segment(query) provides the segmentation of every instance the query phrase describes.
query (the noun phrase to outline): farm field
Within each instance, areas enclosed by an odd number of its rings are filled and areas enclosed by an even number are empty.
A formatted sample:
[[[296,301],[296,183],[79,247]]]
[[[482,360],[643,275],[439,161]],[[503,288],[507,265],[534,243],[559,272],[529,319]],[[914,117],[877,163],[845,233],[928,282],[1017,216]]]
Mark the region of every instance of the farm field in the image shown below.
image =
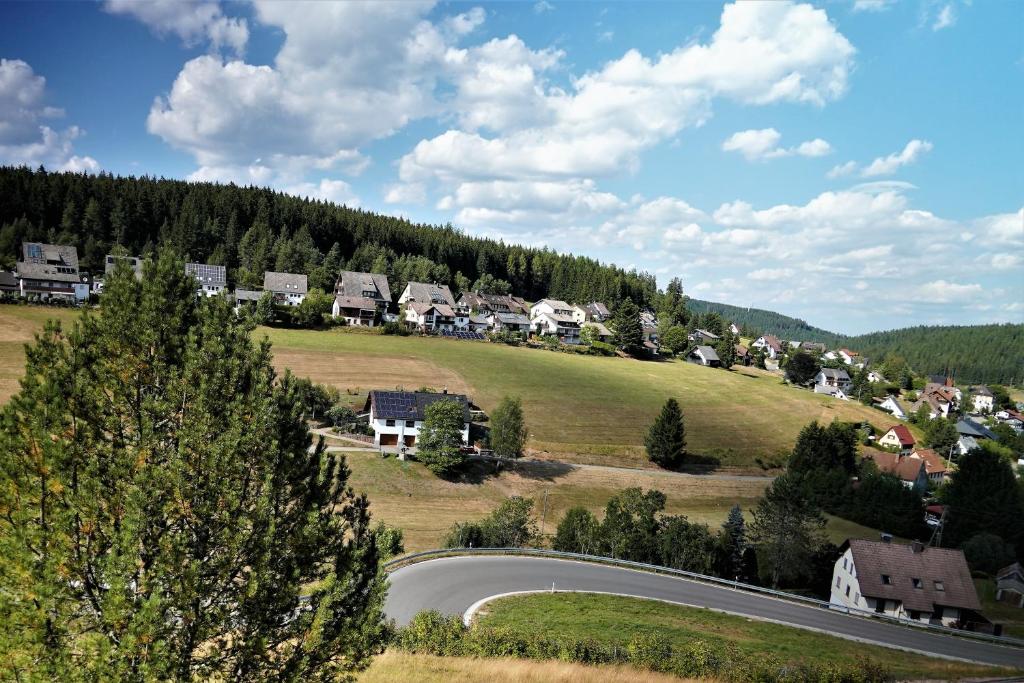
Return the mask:
[[[610,643],[625,643],[637,634],[659,634],[678,646],[698,638],[713,645],[734,647],[740,653],[753,656],[772,656],[784,662],[791,661],[820,664],[839,663],[854,664],[858,657],[865,657],[889,667],[898,680],[925,678],[947,680],[955,678],[1006,675],[1011,672],[1004,669],[951,661],[846,640],[823,634],[699,608],[691,608],[654,601],[616,596],[579,593],[537,594],[503,598],[485,606],[477,618],[477,623],[489,626],[532,631],[541,630],[554,636],[563,635]]]
[[[651,467],[643,454],[643,434],[668,397],[678,398],[685,414],[689,450],[722,468],[761,471],[760,463],[779,466],[802,427],[812,420],[867,420],[884,429],[893,421],[882,412],[851,402],[844,402],[782,385],[778,376],[749,367],[724,371],[676,361],[643,361],[575,355],[485,343],[433,338],[382,336],[340,330],[318,331],[260,328],[254,334],[270,337],[277,367],[348,391],[354,405],[362,403],[369,388],[434,388],[467,393],[486,410],[493,409],[504,395],[520,395],[530,433],[528,447],[534,456],[582,463]],[[50,316],[68,320],[75,316],[74,310],[3,305],[0,309],[0,401],[15,393],[23,364],[22,345]]]

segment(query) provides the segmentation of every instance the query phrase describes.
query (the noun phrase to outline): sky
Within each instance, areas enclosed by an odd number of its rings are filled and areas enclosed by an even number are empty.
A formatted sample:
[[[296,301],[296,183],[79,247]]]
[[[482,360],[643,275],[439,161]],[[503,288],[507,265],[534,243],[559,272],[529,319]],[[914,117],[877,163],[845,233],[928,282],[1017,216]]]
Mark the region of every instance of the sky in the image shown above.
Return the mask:
[[[661,288],[676,275],[692,297],[779,311],[838,332],[855,333],[922,324],[1024,322],[1024,3],[992,0],[838,0],[829,2],[657,3],[507,2],[190,2],[107,0],[103,2],[0,2],[0,163],[258,185],[435,224],[451,223],[469,234],[579,254],[655,274]]]

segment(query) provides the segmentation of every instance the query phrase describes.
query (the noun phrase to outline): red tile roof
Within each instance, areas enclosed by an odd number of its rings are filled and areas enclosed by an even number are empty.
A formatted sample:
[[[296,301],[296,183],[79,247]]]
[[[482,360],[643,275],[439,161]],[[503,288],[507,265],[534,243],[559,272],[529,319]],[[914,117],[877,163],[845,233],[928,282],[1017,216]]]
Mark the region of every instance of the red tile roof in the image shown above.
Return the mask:
[[[903,481],[912,483],[917,481],[920,475],[923,466],[928,471],[922,458],[914,458],[875,449],[865,448],[863,454],[865,458],[873,460],[881,472],[893,474]]]
[[[910,446],[915,445],[916,441],[907,427],[903,425],[896,425],[891,427],[886,433],[893,432],[899,441],[900,444],[904,446]]]
[[[945,473],[947,470],[943,458],[935,451],[931,449],[920,449],[913,452],[910,457],[924,460],[926,466],[926,470],[929,475],[932,474]]]

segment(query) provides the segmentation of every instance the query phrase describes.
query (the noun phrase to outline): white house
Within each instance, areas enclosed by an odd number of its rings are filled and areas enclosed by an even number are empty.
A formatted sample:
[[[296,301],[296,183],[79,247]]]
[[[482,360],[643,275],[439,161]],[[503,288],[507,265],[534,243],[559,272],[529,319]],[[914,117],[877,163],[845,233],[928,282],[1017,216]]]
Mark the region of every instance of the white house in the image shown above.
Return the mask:
[[[197,295],[210,297],[227,292],[226,267],[222,265],[216,265],[192,263],[185,263],[185,272],[196,280],[197,286]]]
[[[815,377],[814,381],[815,387],[819,386],[839,388],[845,392],[851,385],[851,379],[846,371],[841,369],[826,368],[822,368]]]
[[[408,327],[418,329],[424,332],[437,332],[441,331],[448,332],[455,330],[457,314],[451,306],[442,303],[438,304],[411,302],[405,308],[406,313],[405,322]]]
[[[705,366],[716,367],[721,367],[721,362],[715,351],[712,347],[704,345],[700,345],[689,355],[692,361]]]
[[[332,305],[332,318],[343,318],[347,325],[374,327],[378,306],[376,299],[365,297],[347,296],[342,294],[337,294]]]
[[[379,447],[416,447],[419,433],[424,423],[426,408],[435,402],[445,400],[454,401],[462,405],[463,415],[462,442],[467,445],[469,441],[470,411],[467,396],[456,394],[425,392],[387,391],[374,390],[369,392],[364,409],[369,412],[369,423],[374,431],[374,444]]]
[[[688,336],[690,340],[698,344],[705,344],[716,343],[720,338],[718,335],[702,329],[697,329]]]
[[[959,621],[975,621],[981,606],[962,550],[939,548],[926,548],[920,543],[907,544],[851,539],[840,546],[841,555],[834,566],[830,600],[833,605],[891,616],[900,619],[949,626]]]
[[[814,384],[814,393],[819,394],[828,395],[838,399],[848,401],[849,397],[842,388],[836,386],[832,386],[820,384]]]
[[[760,337],[752,343],[752,348],[764,349],[768,357],[773,360],[777,358],[783,354],[783,347],[781,341],[776,337],[772,335],[765,335]]]
[[[729,329],[732,334],[737,336],[740,334],[740,330],[735,324],[730,322],[729,325]]]
[[[456,302],[448,286],[444,285],[413,282],[409,282],[397,302],[402,305],[412,302],[431,304],[444,304],[452,308],[456,307]]]
[[[542,299],[534,304],[530,310],[531,328],[539,335],[550,335],[555,336],[564,343],[573,344],[579,343],[580,329],[580,324],[574,315],[573,307],[563,301],[552,299]]]
[[[908,418],[907,408],[902,404],[898,398],[892,395],[888,395],[882,400],[877,403],[877,407],[888,412],[899,419],[904,420]]]
[[[275,303],[280,305],[297,306],[303,301],[308,291],[307,276],[302,274],[285,273],[266,271],[264,281],[264,291],[269,291],[273,294]]]
[[[343,318],[350,325],[373,327],[377,319],[377,312],[385,313],[392,300],[389,284],[386,276],[382,274],[350,271],[341,271],[335,285],[335,300],[332,306],[332,317]]]
[[[994,395],[987,386],[981,385],[970,388],[970,395],[975,413],[991,413],[994,407]]]
[[[876,443],[881,446],[894,449],[900,452],[910,453],[916,442],[909,429],[903,425],[896,425],[891,427],[878,439]]]
[[[872,383],[886,383],[887,379],[882,375],[878,372],[872,370],[867,373],[867,380]]]

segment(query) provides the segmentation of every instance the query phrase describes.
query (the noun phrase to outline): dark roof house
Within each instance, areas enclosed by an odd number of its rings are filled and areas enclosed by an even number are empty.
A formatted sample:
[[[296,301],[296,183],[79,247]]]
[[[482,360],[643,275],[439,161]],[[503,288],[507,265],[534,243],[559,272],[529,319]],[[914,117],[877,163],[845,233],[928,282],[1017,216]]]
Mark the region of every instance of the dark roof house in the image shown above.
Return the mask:
[[[459,402],[463,408],[464,422],[470,422],[470,404],[466,395],[431,392],[386,391],[371,390],[364,406],[364,411],[372,411],[374,419],[388,419],[424,421],[427,407],[438,401],[446,400]]]
[[[335,294],[352,299],[370,299],[382,304],[390,304],[392,300],[389,284],[386,276],[381,274],[349,271],[342,271],[339,275],[335,288]]]
[[[79,283],[77,247],[72,246],[25,242],[23,246],[23,260],[17,263],[17,271],[18,277],[24,279],[73,283]]]
[[[264,290],[273,292],[278,294],[307,295],[307,276],[303,274],[286,273],[266,271],[264,281]]]
[[[421,303],[446,304],[449,306],[455,306],[455,300],[448,286],[440,284],[434,284],[414,282],[409,282],[405,290],[400,298],[400,303],[406,303],[412,301]]]
[[[192,263],[185,263],[185,270],[186,274],[193,276],[201,286],[205,286],[226,287],[227,283],[226,276],[226,268],[222,265],[216,265]]]

